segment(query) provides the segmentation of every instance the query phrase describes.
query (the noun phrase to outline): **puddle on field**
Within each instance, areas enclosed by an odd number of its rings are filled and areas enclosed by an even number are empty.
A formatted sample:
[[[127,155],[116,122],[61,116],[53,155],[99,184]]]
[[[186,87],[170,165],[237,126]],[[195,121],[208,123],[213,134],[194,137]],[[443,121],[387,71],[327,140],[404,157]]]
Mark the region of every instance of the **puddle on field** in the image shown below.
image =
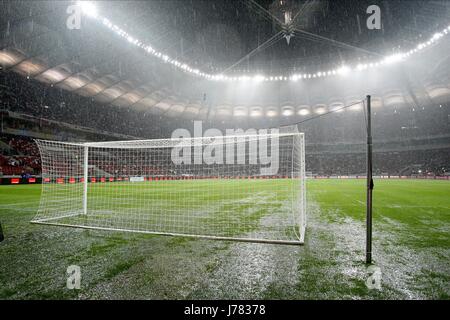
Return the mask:
[[[78,295],[79,299],[302,299],[359,299],[363,298],[410,299],[422,299],[443,298],[450,296],[450,288],[448,284],[450,249],[410,247],[400,245],[405,227],[402,223],[387,218],[381,219],[374,226],[374,262],[382,270],[382,292],[370,291],[364,285],[367,275],[364,263],[365,233],[364,223],[348,217],[342,218],[343,214],[323,208],[311,201],[308,205],[308,222],[305,246],[294,246],[188,239],[177,237],[145,237],[141,235],[100,232],[66,228],[33,226],[30,233],[28,222],[23,227],[26,231],[6,240],[9,249],[18,253],[12,259],[3,259],[3,269],[10,279],[17,279],[17,285],[8,283],[13,288],[22,284],[27,291],[17,291],[10,297],[25,298],[33,297],[32,292],[53,290],[55,297],[65,292],[66,266],[73,263],[80,264],[83,269],[83,288]],[[278,224],[278,220],[270,214],[260,219],[262,229]],[[268,199],[260,195],[242,201],[255,204]],[[38,282],[35,278],[36,269],[43,274]],[[33,247],[28,246],[26,237],[32,237]],[[96,255],[88,253],[94,247],[100,252]]]
[[[450,250],[445,250],[438,253],[433,252],[433,248],[418,248],[412,249],[400,244],[400,235],[404,235],[405,226],[400,222],[384,217],[381,225],[374,225],[373,236],[373,256],[374,264],[381,268],[382,276],[381,281],[384,288],[382,293],[385,298],[406,299],[429,299],[434,297],[429,295],[433,287],[449,295],[450,287],[438,277],[428,284],[429,290],[423,288],[423,284],[428,277],[426,273],[436,271],[442,274],[450,275],[450,266],[443,261],[450,261]],[[355,261],[363,261],[365,252],[365,227],[364,222],[359,222],[347,217],[336,223],[329,224],[315,220],[320,214],[320,208],[316,207],[314,211],[318,214],[310,220],[313,224],[312,228],[318,231],[325,232],[333,236],[336,249],[340,252],[335,258],[337,259],[336,268],[342,274],[352,278],[364,280],[367,276],[365,266],[360,264],[355,266]],[[309,228],[308,233],[315,232]]]
[[[350,218],[332,218],[332,224],[316,204],[310,202],[307,235],[307,242],[304,247],[295,247],[279,245],[233,243],[217,269],[212,272],[190,296],[196,298],[254,299],[270,297],[275,288],[276,298],[303,299],[359,299],[363,298],[410,299],[429,299],[449,292],[448,284],[439,277],[430,279],[429,274],[438,273],[450,274],[449,267],[442,261],[449,261],[450,255],[448,251],[438,253],[428,250],[413,249],[398,245],[399,239],[395,233],[402,228],[400,223],[386,219],[383,224],[383,230],[374,230],[374,247],[373,254],[375,265],[381,268],[382,276],[382,291],[368,290],[365,284],[368,274],[364,263],[365,237],[365,224]],[[269,215],[266,220],[271,220]]]

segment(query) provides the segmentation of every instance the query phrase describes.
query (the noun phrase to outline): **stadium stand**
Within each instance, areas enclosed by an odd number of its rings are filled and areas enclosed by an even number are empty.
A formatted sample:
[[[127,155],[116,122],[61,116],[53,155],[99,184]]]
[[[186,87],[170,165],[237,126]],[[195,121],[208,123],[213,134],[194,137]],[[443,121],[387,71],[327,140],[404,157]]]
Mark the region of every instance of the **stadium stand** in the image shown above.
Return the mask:
[[[40,175],[39,153],[31,138],[78,141],[89,140],[124,140],[138,137],[149,138],[169,137],[173,130],[180,127],[188,128],[192,126],[192,120],[164,118],[164,126],[160,125],[162,117],[131,109],[101,104],[89,98],[84,97],[25,78],[13,72],[0,73],[2,120],[3,135],[0,140],[2,155],[0,159],[0,171],[4,176],[28,173]],[[393,115],[387,111],[376,111],[374,115],[374,141],[375,145],[374,166],[375,174],[398,175],[448,175],[450,170],[448,149],[450,145],[449,120],[445,117],[447,105],[426,107],[419,111],[404,110]],[[307,170],[319,175],[349,175],[365,173],[364,140],[364,124],[361,114],[355,115],[349,111],[313,122],[300,125],[300,131],[305,132],[307,144]],[[122,173],[131,170],[130,168],[97,168],[111,174],[117,171]],[[269,125],[260,119],[258,124],[249,122],[233,124],[259,127],[263,127]],[[225,129],[231,123],[222,123],[223,127],[218,129]]]

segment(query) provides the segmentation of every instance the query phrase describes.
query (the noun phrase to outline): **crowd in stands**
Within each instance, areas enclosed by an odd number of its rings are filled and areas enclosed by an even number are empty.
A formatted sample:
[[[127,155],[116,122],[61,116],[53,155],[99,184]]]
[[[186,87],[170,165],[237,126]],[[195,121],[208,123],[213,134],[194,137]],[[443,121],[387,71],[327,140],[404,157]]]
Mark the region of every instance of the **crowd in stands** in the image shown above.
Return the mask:
[[[165,138],[170,137],[172,131],[177,128],[184,128],[191,129],[192,124],[190,120],[176,119],[152,114],[148,112],[138,111],[130,107],[120,107],[99,103],[90,98],[41,83],[32,79],[28,79],[13,72],[0,72],[0,109],[25,113],[42,118],[60,121],[106,131],[130,135],[145,138]],[[449,132],[449,122],[447,113],[448,105],[431,105],[417,110],[406,107],[394,113],[390,108],[374,109],[373,120],[374,139],[388,139],[394,137],[407,137],[436,135]],[[365,120],[363,112],[350,111],[334,114],[308,122],[302,123],[299,129],[309,137],[309,142],[318,143],[326,142],[359,141],[365,137]],[[258,126],[279,126],[285,121],[264,118],[250,119],[241,125],[258,128]],[[239,119],[215,122],[210,125],[220,129],[222,125],[228,128],[233,128]]]
[[[377,175],[446,175],[450,174],[450,153],[449,149],[421,150],[395,152],[375,152],[373,155],[373,173]],[[366,171],[366,153],[337,153],[335,154],[324,154],[306,155],[306,170],[319,175],[331,176],[332,175],[364,175]]]
[[[0,155],[0,176],[15,175],[15,176],[19,175],[28,174],[40,174],[40,162],[38,158],[23,157],[15,156],[17,157],[6,156]]]
[[[169,137],[174,128],[181,127],[192,129],[187,123],[163,121],[157,116],[125,107],[121,108],[110,105],[102,105],[89,98],[40,83],[11,72],[0,72],[0,109],[31,115],[38,118],[54,120],[95,129],[147,138]],[[379,140],[396,138],[430,137],[436,135],[449,135],[449,117],[442,108],[434,108],[414,113],[406,112],[383,116],[381,111],[374,115],[374,138]],[[427,150],[422,150],[395,152],[375,152],[374,157],[374,174],[431,174],[441,175],[449,172],[449,148],[438,150],[431,148]],[[307,144],[336,143],[361,143],[365,138],[364,113],[343,113],[301,124],[299,130],[305,133]],[[5,136],[0,136],[0,142],[9,147],[2,150],[0,160],[0,175],[40,174],[39,153],[35,145],[30,139],[23,136]],[[346,152],[328,153],[324,151],[307,155],[307,170],[317,174],[330,175],[336,174],[351,175],[365,172],[366,161],[364,153]],[[44,127],[38,123],[33,123],[33,130],[41,132],[47,131],[58,137],[62,131],[57,125]],[[12,120],[8,125],[26,131],[30,129],[19,120]],[[114,168],[117,173],[130,171],[126,168]]]
[[[0,72],[0,109],[23,113],[46,119],[61,121],[76,125],[88,127],[111,132],[131,135],[140,137],[163,136],[161,132],[162,128],[151,124],[152,118],[150,114],[138,112],[130,108],[121,108],[108,105],[103,105],[96,102],[90,98],[83,97],[77,94],[43,84],[31,79],[27,79],[13,72]]]
[[[15,176],[22,175],[38,175],[41,171],[41,164],[39,155],[39,151],[36,144],[26,137],[22,137],[6,135],[2,135],[0,138],[1,145],[0,162],[0,176],[15,175]]]
[[[24,155],[27,155],[31,157],[38,157],[39,155],[39,151],[34,142],[22,137],[13,137],[11,138],[10,138],[8,143],[10,147],[14,149]]]
[[[450,174],[450,159],[449,148],[445,149],[438,149],[392,152],[374,152],[373,157],[373,167],[375,175],[436,175],[441,176]],[[41,171],[41,166],[38,147],[30,138],[6,135],[2,135],[0,139],[0,143],[8,147],[3,149],[0,155],[0,175],[22,175],[26,174],[39,175]],[[364,175],[366,171],[366,153],[317,153],[306,155],[306,171],[319,175],[329,176],[334,175]],[[151,175],[159,175],[163,174],[176,175],[176,171],[167,163],[159,161],[160,165],[147,165],[145,161],[135,159],[136,164],[130,159],[131,163],[124,163],[110,164],[105,161],[98,161],[95,165],[97,172],[91,170],[90,175],[106,174],[107,176],[138,175],[142,174]],[[225,165],[222,171],[202,166],[198,168],[193,166],[190,172],[182,172],[186,174],[221,174],[229,172]],[[234,174],[258,175],[260,167],[243,165],[242,173],[236,166],[232,170]],[[289,172],[282,172],[283,176]]]

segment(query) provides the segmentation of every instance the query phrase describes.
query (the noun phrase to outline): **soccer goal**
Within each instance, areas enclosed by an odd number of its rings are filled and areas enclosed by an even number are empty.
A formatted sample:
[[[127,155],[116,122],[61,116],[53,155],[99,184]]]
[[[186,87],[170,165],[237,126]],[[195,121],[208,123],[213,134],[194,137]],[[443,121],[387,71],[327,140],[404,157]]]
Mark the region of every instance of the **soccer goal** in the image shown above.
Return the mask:
[[[157,234],[176,235],[245,241],[301,244],[304,240],[306,220],[304,134],[299,132],[285,133],[269,131],[264,132],[255,134],[191,138],[76,143],[36,140],[42,160],[42,190],[39,210],[32,222],[37,223],[64,226]]]

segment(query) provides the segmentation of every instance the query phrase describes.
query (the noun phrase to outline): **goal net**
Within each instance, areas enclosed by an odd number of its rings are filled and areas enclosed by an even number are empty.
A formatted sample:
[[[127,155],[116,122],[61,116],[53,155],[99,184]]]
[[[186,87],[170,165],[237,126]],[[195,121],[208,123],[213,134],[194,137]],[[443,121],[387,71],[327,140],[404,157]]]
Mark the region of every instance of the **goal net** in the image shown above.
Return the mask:
[[[303,133],[281,133],[272,131],[257,134],[192,138],[76,143],[36,140],[42,160],[42,190],[39,210],[32,222],[64,226],[159,234],[178,235],[260,242],[303,243],[305,231],[305,158]]]

